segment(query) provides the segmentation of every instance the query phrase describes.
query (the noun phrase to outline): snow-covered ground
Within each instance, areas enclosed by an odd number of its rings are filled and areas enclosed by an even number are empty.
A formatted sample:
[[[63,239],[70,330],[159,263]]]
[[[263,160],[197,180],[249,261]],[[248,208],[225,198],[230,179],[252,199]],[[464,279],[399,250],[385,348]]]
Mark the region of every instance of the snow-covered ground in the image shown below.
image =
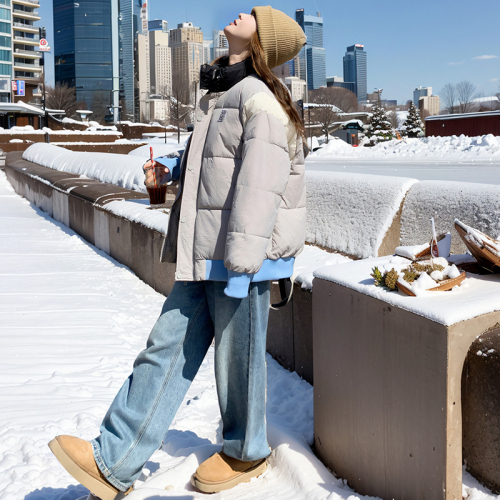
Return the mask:
[[[306,160],[306,168],[310,170],[332,171],[416,178],[420,180],[449,180],[493,184],[500,184],[500,137],[490,135],[478,137],[434,137],[418,139],[392,140],[371,148],[363,147],[353,147],[340,140],[331,141],[321,149],[310,154]]]
[[[140,280],[127,268],[85,242],[71,230],[51,218],[16,194],[0,171],[0,348],[2,355],[0,376],[0,499],[5,500],[74,500],[87,492],[62,469],[47,447],[48,441],[58,434],[70,434],[89,440],[96,436],[101,421],[115,394],[131,370],[133,361],[145,343],[165,299]],[[312,387],[293,373],[289,373],[268,356],[268,402],[267,415],[269,440],[273,450],[269,468],[263,477],[212,498],[241,499],[354,499],[358,497],[328,471],[314,455],[309,446],[313,440]],[[199,463],[220,448],[220,420],[213,371],[213,353],[211,349],[164,440],[163,448],[154,453],[136,484],[136,491],[126,498],[132,500],[166,497],[193,499],[207,497],[194,491],[188,480]]]
[[[127,268],[87,243],[74,232],[51,218],[15,193],[7,181],[4,172],[0,172],[0,348],[2,355],[0,374],[0,500],[73,500],[87,493],[60,466],[47,447],[48,441],[58,434],[71,434],[88,440],[96,436],[101,421],[115,394],[131,370],[133,361],[145,343],[165,299],[140,280]],[[268,438],[273,449],[269,468],[263,476],[211,498],[240,499],[303,499],[354,500],[362,498],[333,476],[309,449],[313,439],[313,414],[312,387],[293,373],[289,373],[268,356],[268,401],[267,406]],[[220,420],[213,371],[213,353],[211,349],[160,448],[148,461],[134,491],[126,499],[175,498],[194,499],[207,497],[194,491],[188,479],[200,462],[220,448]],[[464,496],[470,500],[491,500],[495,497],[464,472]],[[317,256],[318,262],[329,263],[322,254]]]

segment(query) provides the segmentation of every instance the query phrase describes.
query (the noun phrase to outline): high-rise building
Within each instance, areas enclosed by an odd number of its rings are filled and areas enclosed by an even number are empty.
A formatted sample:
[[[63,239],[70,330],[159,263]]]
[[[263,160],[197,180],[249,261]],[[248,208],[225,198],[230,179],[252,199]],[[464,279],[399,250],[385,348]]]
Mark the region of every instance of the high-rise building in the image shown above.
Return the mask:
[[[287,86],[290,92],[292,102],[295,102],[299,100],[305,100],[306,86],[306,82],[298,77],[291,76],[283,78],[286,86]]]
[[[296,20],[303,30],[307,38],[306,45],[299,51],[299,66],[298,71],[294,71],[294,76],[298,76],[302,79],[307,81],[308,90],[316,89],[326,85],[326,77],[325,50],[323,46],[323,19],[318,12],[316,17],[305,15],[304,9],[296,9]]]
[[[138,0],[102,0],[98,2],[91,0],[53,0],[55,77],[55,82],[66,82],[71,86],[76,86],[76,101],[84,101],[89,108],[97,101],[109,103],[111,99],[116,110],[121,105],[121,120],[139,120],[139,87],[138,34],[141,34],[144,17],[142,1]]]
[[[25,96],[14,97],[14,101],[21,100],[28,102],[39,102],[41,95],[41,80],[42,68],[40,64],[41,52],[37,50],[39,43],[39,27],[33,24],[41,18],[35,8],[40,6],[38,0],[12,0],[12,12],[10,12],[8,0],[1,0],[0,5],[0,64],[0,74],[8,76],[15,80],[25,80]],[[0,83],[0,100],[7,103],[10,99],[10,87],[11,83],[9,77],[8,82]],[[11,26],[7,23],[12,19]]]
[[[229,46],[228,41],[226,36],[222,30],[214,30],[213,33],[213,49],[212,53],[213,59],[223,56],[228,54],[229,50]]]
[[[343,60],[344,83],[350,82],[354,83],[354,92],[358,98],[358,102],[366,102],[367,98],[367,54],[364,50],[364,46],[360,44],[356,44],[348,47]]]
[[[195,88],[199,79],[200,67],[204,60],[203,39],[203,34],[200,28],[196,27],[190,22],[178,24],[178,28],[169,30],[169,44],[171,48],[172,66],[172,79],[180,78],[186,82],[190,89],[193,99],[196,91]]]
[[[150,89],[151,94],[160,94],[166,96],[170,94],[171,90],[172,77],[171,64],[171,49],[169,43],[169,38],[168,25],[167,21],[162,20],[159,24],[157,21],[149,23],[149,30],[148,34],[150,51],[150,80],[151,84]]]
[[[416,87],[413,93],[413,102],[418,109],[419,106],[419,101],[421,97],[433,96],[432,95],[432,87],[423,87],[421,86],[417,88]]]
[[[429,113],[430,116],[439,115],[440,111],[440,105],[439,96],[427,95],[429,96],[424,96],[419,98],[419,107],[420,111],[425,110]]]
[[[213,40],[208,39],[210,40],[203,40],[203,63],[206,64],[210,64],[210,63],[213,59]]]

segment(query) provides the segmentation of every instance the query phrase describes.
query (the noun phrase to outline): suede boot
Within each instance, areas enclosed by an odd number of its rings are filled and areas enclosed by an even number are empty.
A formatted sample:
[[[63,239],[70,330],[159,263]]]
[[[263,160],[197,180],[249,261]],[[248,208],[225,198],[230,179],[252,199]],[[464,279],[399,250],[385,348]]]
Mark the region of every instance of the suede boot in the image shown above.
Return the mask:
[[[261,475],[267,468],[266,458],[254,461],[241,461],[225,455],[222,451],[213,455],[201,464],[191,478],[191,483],[200,491],[206,493],[215,493],[220,491],[229,489],[243,482],[247,482],[252,478]]]
[[[95,495],[104,500],[114,500],[117,496],[121,492],[111,484],[107,480],[98,467],[95,461],[92,450],[92,446],[90,442],[71,436],[65,435],[61,435],[49,442],[48,446],[61,464],[78,482],[87,488]],[[126,495],[132,491],[134,487],[130,487],[124,494]]]

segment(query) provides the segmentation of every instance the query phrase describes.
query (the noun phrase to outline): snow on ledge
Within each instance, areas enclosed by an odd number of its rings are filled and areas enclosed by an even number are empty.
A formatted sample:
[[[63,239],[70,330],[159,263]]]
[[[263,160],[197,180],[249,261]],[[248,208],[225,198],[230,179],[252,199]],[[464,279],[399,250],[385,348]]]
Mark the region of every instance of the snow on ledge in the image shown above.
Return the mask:
[[[147,191],[144,185],[144,173],[142,169],[143,164],[147,161],[148,157],[108,153],[88,152],[75,152],[54,145],[43,143],[35,143],[26,149],[22,156],[26,160],[53,169],[78,175],[84,175],[88,178],[116,185],[128,189],[146,193]]]
[[[467,278],[457,290],[443,292],[429,291],[422,296],[414,297],[407,296],[397,292],[391,292],[376,286],[370,275],[374,266],[386,268],[410,261],[401,257],[386,256],[319,268],[314,273],[314,277],[333,282],[427,318],[438,323],[448,326],[485,314],[500,310],[500,274],[483,276],[467,273]]]
[[[407,192],[418,180],[409,178],[380,176],[374,175],[316,171],[306,170],[307,216],[306,241],[344,253],[362,258],[377,256],[381,244],[398,211]]]
[[[430,237],[430,226],[429,217],[434,217],[438,234],[451,231],[452,235],[451,253],[461,253],[465,252],[465,246],[454,229],[454,222],[456,218],[468,225],[496,239],[500,234],[500,185],[496,185],[462,182],[421,181],[412,188],[405,199],[401,220],[401,245],[413,245],[428,241]]]

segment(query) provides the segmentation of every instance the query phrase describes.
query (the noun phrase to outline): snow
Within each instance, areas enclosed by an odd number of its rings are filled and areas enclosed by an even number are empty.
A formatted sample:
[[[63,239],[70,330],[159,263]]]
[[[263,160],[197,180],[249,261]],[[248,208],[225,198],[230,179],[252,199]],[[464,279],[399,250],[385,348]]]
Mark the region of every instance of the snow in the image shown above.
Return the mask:
[[[325,266],[314,271],[314,277],[334,282],[388,303],[447,326],[476,317],[483,314],[500,310],[500,274],[482,276],[469,273],[461,286],[454,290],[448,291],[425,291],[416,297],[406,296],[399,292],[391,292],[376,286],[370,275],[374,266],[388,270],[393,267],[397,270],[408,265],[410,261],[401,257],[388,256],[355,261],[341,265]]]
[[[428,220],[431,216],[435,218],[437,234],[452,231],[456,218],[490,236],[495,237],[500,234],[500,186],[474,183],[422,181],[414,185],[406,196],[401,218],[401,245],[412,245],[430,240],[430,229]],[[453,253],[465,253],[465,246],[454,229],[453,229],[451,251]]]
[[[416,181],[415,179],[329,172],[320,172],[307,170],[306,174],[307,212],[306,241],[313,244],[335,249],[339,252],[364,258],[378,255],[378,251],[384,237],[401,205],[402,200],[410,188]]]
[[[348,148],[344,147],[337,141],[331,142],[320,149],[307,155],[309,160],[324,158],[360,158],[364,159],[375,158],[396,158],[400,161],[406,159],[462,159],[467,160],[483,158],[495,158],[500,162],[500,137],[490,134],[482,136],[470,137],[462,136],[442,137],[408,138],[400,140],[396,139],[380,143],[372,147],[359,147],[355,148],[344,143]]]
[[[134,359],[145,346],[147,338],[165,299],[123,266],[16,194],[8,183],[4,173],[0,171],[0,294],[0,341],[2,356],[0,375],[0,492],[1,500],[21,500],[29,497],[38,500],[75,500],[88,492],[66,473],[46,446],[57,434],[69,434],[88,440],[96,436],[103,417],[116,393],[131,370]],[[214,499],[272,498],[280,500],[369,498],[355,495],[341,480],[335,478],[311,451],[313,436],[313,388],[295,373],[288,372],[267,355],[267,410],[268,438],[273,450],[268,469],[262,477],[223,493],[212,495]],[[188,480],[199,463],[221,447],[221,425],[214,378],[214,352],[212,347],[164,439],[163,446],[148,460],[130,500],[166,497],[202,499],[207,496],[194,491]]]
[[[430,243],[426,244],[417,245],[409,246],[400,246],[395,249],[395,254],[415,261],[417,255],[421,252],[425,250],[430,248]],[[437,244],[438,246],[438,252],[441,257],[447,257],[450,255],[451,243],[452,239],[451,237],[451,233],[448,232]],[[431,238],[429,235],[429,241]]]
[[[301,284],[301,288],[307,290],[312,290],[313,272],[318,268],[335,264],[340,264],[352,261],[349,258],[337,253],[332,253],[315,246],[306,244],[302,252],[295,258],[294,271],[295,279],[294,281]]]
[[[51,144],[41,143],[36,143],[27,148],[23,154],[23,159],[47,167],[77,175],[84,175],[89,178],[108,183],[114,184],[127,189],[143,192],[147,192],[144,182],[144,173],[142,169],[143,164],[147,161],[149,154],[145,157],[107,153],[89,152],[74,152]]]
[[[88,492],[65,472],[47,447],[47,443],[58,434],[68,434],[89,440],[96,436],[103,417],[119,388],[132,369],[133,360],[142,349],[165,299],[140,280],[128,269],[16,194],[7,181],[4,172],[0,172],[0,292],[0,343],[3,361],[0,365],[0,472],[0,497],[4,500],[76,500]],[[267,360],[267,415],[269,443],[273,449],[268,469],[262,477],[223,493],[212,495],[212,499],[341,500],[360,500],[369,498],[353,493],[340,479],[336,479],[310,450],[313,434],[313,388],[294,373],[289,373],[268,355]],[[193,491],[188,479],[200,462],[220,448],[220,421],[213,370],[214,352],[211,348],[159,449],[155,452],[145,466],[129,500],[169,498],[203,499],[207,496]],[[463,497],[472,500],[492,500],[496,498],[464,470]]]

